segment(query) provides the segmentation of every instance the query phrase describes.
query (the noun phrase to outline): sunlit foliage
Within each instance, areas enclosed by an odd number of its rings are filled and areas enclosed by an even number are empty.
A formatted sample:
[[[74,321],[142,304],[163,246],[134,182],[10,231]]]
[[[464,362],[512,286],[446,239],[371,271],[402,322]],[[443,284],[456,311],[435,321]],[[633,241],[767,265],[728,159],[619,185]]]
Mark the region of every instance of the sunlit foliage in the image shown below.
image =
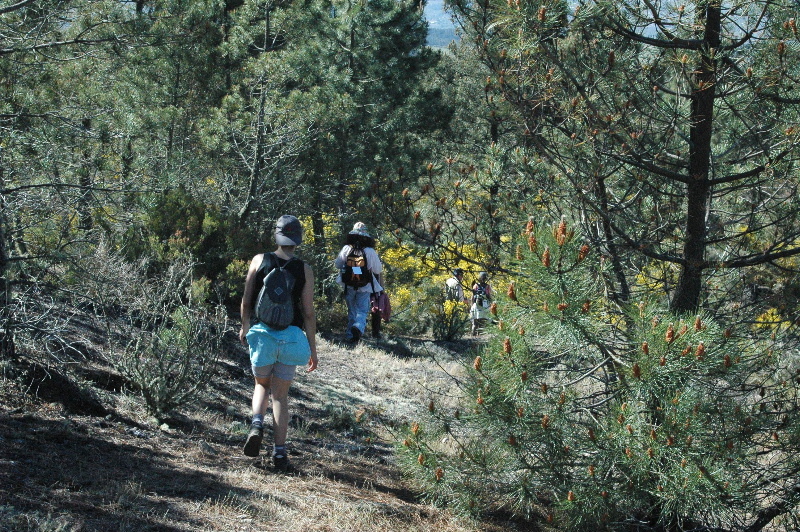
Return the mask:
[[[402,447],[405,466],[432,501],[447,503],[470,513],[503,507],[556,522],[566,529],[640,527],[684,530],[689,524],[739,530],[772,507],[775,495],[792,500],[799,465],[798,362],[779,335],[751,336],[747,330],[730,330],[706,313],[676,315],[668,311],[656,298],[619,306],[604,296],[603,277],[609,270],[602,256],[569,223],[531,223],[515,239],[524,249],[519,272],[495,309],[498,323],[489,346],[473,360],[465,361],[465,377],[458,379],[458,393],[433,397],[426,413],[408,427]],[[792,522],[791,512],[778,512],[784,524]]]

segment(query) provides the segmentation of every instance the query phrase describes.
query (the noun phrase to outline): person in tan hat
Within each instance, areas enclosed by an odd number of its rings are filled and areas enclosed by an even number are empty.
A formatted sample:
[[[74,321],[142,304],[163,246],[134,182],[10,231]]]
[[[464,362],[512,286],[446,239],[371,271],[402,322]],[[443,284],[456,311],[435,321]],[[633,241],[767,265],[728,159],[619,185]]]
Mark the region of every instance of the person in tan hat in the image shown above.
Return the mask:
[[[241,306],[242,325],[239,334],[240,341],[249,347],[252,372],[256,381],[252,401],[253,416],[251,427],[243,451],[246,456],[255,457],[259,454],[264,432],[264,420],[270,396],[272,400],[272,408],[274,447],[272,457],[275,468],[284,472],[290,467],[285,446],[288,429],[288,392],[298,365],[306,365],[308,372],[315,371],[318,363],[315,340],[316,328],[316,319],[313,301],[314,276],[310,266],[295,257],[296,247],[302,243],[303,229],[298,219],[290,215],[283,215],[277,221],[274,234],[277,248],[274,252],[260,254],[253,257],[247,274]],[[291,294],[291,312],[287,311],[283,317],[286,321],[278,325],[259,312],[262,289],[268,285],[263,280],[276,269],[288,272],[286,286]]]
[[[357,222],[347,236],[345,244],[334,261],[336,266],[340,271],[337,281],[344,287],[344,293],[348,311],[348,321],[344,339],[349,343],[356,344],[365,332],[367,319],[371,310],[370,298],[371,294],[383,291],[382,282],[383,267],[375,248],[375,239],[368,233],[366,225],[362,222]]]

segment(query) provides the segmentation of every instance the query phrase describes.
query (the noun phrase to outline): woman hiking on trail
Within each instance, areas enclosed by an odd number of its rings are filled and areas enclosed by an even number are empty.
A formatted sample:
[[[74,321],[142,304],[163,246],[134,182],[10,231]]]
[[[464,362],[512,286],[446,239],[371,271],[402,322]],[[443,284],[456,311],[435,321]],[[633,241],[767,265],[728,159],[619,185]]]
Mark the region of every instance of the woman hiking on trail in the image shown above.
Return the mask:
[[[294,256],[297,246],[301,244],[303,230],[298,218],[286,214],[278,219],[275,230],[275,240],[278,247],[274,252],[260,254],[253,257],[247,274],[241,308],[242,324],[239,336],[241,343],[249,346],[252,372],[256,380],[252,401],[252,423],[243,451],[246,456],[254,457],[259,455],[264,429],[264,418],[268,404],[268,392],[272,399],[272,409],[274,446],[272,457],[275,468],[283,472],[290,468],[285,446],[288,427],[288,392],[298,365],[307,365],[307,372],[315,371],[318,361],[315,342],[316,319],[313,301],[314,276],[311,267]],[[262,307],[269,307],[270,302],[265,300],[268,283],[264,280],[276,270],[283,276],[280,280],[290,289],[291,297],[282,301],[278,311],[290,309],[285,324],[277,324],[266,317]]]

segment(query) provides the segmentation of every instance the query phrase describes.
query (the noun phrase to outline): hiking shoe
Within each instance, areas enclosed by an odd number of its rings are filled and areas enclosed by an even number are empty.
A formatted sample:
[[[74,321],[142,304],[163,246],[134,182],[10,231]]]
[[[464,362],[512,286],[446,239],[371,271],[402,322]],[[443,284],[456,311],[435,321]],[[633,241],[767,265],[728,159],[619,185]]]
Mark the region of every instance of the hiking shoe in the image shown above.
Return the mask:
[[[351,342],[356,343],[359,341],[362,334],[360,330],[357,327],[353,326],[350,330],[352,336],[351,341]]]
[[[263,427],[253,425],[250,430],[243,451],[246,456],[251,457],[256,457],[259,455],[261,443],[263,438]]]
[[[288,457],[286,454],[278,454],[273,456],[273,463],[276,470],[281,472],[285,472],[290,471],[291,466],[290,465]]]

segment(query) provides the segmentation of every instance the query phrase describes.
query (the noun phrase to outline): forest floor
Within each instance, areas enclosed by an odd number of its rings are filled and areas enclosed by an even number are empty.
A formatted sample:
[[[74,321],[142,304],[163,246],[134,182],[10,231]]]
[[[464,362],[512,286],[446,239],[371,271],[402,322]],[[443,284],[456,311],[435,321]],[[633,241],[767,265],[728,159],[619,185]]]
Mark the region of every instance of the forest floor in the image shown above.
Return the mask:
[[[541,530],[535,523],[519,521],[500,515],[478,521],[460,517],[422,502],[401,473],[394,454],[397,427],[414,419],[433,391],[451,385],[441,366],[456,368],[459,357],[471,352],[475,344],[468,340],[446,345],[422,338],[369,339],[355,347],[344,346],[334,337],[318,338],[320,369],[309,374],[301,367],[290,394],[289,454],[296,471],[289,475],[274,471],[265,445],[259,458],[244,457],[242,447],[249,425],[252,385],[247,354],[232,330],[225,333],[225,346],[210,385],[196,401],[160,423],[147,416],[138,397],[125,393],[122,377],[92,361],[91,348],[84,349],[79,367],[71,367],[70,374],[82,376],[77,388],[23,355],[25,372],[5,361],[0,376],[0,531],[272,530],[277,531],[464,531]],[[98,398],[94,401],[73,401],[75,396]]]

